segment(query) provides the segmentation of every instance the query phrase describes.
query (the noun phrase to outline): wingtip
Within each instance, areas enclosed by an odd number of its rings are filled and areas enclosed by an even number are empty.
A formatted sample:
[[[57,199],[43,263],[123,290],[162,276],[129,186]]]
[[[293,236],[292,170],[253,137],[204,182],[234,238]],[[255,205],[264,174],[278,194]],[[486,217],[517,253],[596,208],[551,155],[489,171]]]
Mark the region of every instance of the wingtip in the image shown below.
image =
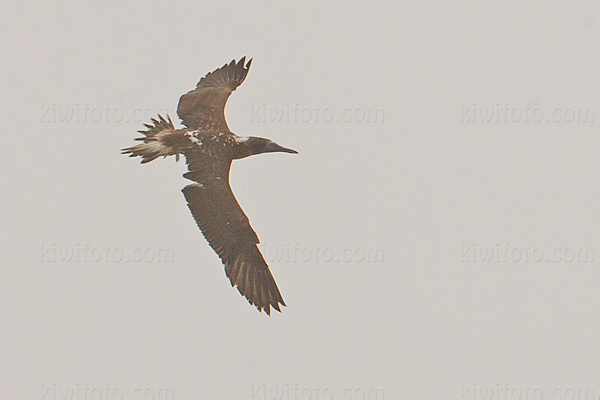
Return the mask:
[[[241,67],[247,70],[249,69],[253,59],[251,57],[246,63],[246,60],[247,56],[242,56],[244,57],[240,58],[236,65],[236,66]],[[232,63],[235,63],[235,60],[233,60]]]
[[[267,316],[271,316],[271,308],[272,308],[281,314],[282,310],[280,306],[287,307],[285,303],[284,303],[282,298],[279,302],[271,304],[269,304],[265,307],[256,306],[259,312],[264,312]]]

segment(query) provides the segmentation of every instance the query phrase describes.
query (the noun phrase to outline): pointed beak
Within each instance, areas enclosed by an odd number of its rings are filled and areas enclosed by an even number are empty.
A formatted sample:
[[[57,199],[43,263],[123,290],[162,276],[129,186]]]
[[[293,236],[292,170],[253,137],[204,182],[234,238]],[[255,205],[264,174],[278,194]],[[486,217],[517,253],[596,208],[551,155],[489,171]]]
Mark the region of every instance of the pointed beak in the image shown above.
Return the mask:
[[[269,143],[266,148],[266,152],[282,152],[294,154],[298,154],[299,153],[295,150],[283,147],[275,143]]]

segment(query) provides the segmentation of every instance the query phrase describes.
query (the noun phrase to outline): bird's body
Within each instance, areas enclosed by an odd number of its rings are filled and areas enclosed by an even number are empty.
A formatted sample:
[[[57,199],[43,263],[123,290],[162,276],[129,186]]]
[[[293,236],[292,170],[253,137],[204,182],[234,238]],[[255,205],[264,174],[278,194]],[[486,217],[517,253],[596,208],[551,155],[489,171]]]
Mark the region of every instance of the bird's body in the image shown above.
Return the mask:
[[[123,153],[133,157],[140,156],[144,164],[159,157],[176,156],[177,161],[182,153],[185,157],[189,171],[183,176],[195,182],[182,190],[196,223],[211,246],[220,257],[232,286],[236,285],[241,294],[260,311],[270,314],[270,306],[280,311],[280,306],[285,304],[266,263],[257,246],[259,240],[229,186],[229,173],[232,161],[253,155],[270,152],[298,153],[293,150],[282,147],[268,139],[253,137],[240,137],[230,131],[224,116],[224,108],[229,95],[244,81],[252,60],[245,65],[245,57],[238,62],[233,61],[203,77],[195,89],[183,95],[179,101],[178,114],[186,128],[177,130],[169,117],[152,119],[152,124],[146,124],[147,131],[138,131],[145,136],[137,139],[143,142],[139,145],[124,149]]]

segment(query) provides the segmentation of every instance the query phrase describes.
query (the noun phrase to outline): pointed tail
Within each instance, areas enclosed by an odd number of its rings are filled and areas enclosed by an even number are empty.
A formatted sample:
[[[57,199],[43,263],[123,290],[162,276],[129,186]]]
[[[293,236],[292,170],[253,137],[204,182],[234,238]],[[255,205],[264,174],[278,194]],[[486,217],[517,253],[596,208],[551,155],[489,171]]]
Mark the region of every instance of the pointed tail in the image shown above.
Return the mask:
[[[122,149],[121,154],[127,154],[131,157],[142,157],[141,163],[147,163],[154,160],[159,157],[166,157],[171,155],[175,155],[178,162],[181,149],[177,145],[182,139],[186,140],[183,131],[175,129],[172,120],[168,115],[166,120],[159,114],[159,120],[152,118],[152,124],[144,124],[148,130],[138,132],[145,136],[134,140],[143,141],[141,144],[131,147]]]

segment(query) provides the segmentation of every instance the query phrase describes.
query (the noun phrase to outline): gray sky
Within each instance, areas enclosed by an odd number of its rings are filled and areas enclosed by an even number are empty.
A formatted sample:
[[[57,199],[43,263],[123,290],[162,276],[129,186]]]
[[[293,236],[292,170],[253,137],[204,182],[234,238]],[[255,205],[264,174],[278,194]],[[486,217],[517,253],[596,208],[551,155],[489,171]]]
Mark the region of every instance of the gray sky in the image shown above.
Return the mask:
[[[524,398],[570,398],[569,390],[588,389],[600,397],[599,316],[600,121],[600,6],[588,1],[460,2],[317,1],[85,2],[3,1],[0,16],[0,126],[3,132],[0,150],[0,235],[0,399],[60,399],[60,391],[88,389],[85,399],[102,398],[151,399],[168,392],[176,399],[270,399],[276,391],[282,399],[367,399],[481,399],[484,393],[509,391]],[[179,96],[194,87],[202,75],[244,55],[255,59],[247,79],[230,98],[226,112],[230,128],[239,135],[265,136],[301,154],[268,154],[234,162],[231,179],[233,190],[260,238],[265,255],[288,307],[269,318],[256,312],[229,284],[220,262],[195,225],[181,193],[185,163],[167,159],[144,165],[120,155],[151,116],[175,110]]]

